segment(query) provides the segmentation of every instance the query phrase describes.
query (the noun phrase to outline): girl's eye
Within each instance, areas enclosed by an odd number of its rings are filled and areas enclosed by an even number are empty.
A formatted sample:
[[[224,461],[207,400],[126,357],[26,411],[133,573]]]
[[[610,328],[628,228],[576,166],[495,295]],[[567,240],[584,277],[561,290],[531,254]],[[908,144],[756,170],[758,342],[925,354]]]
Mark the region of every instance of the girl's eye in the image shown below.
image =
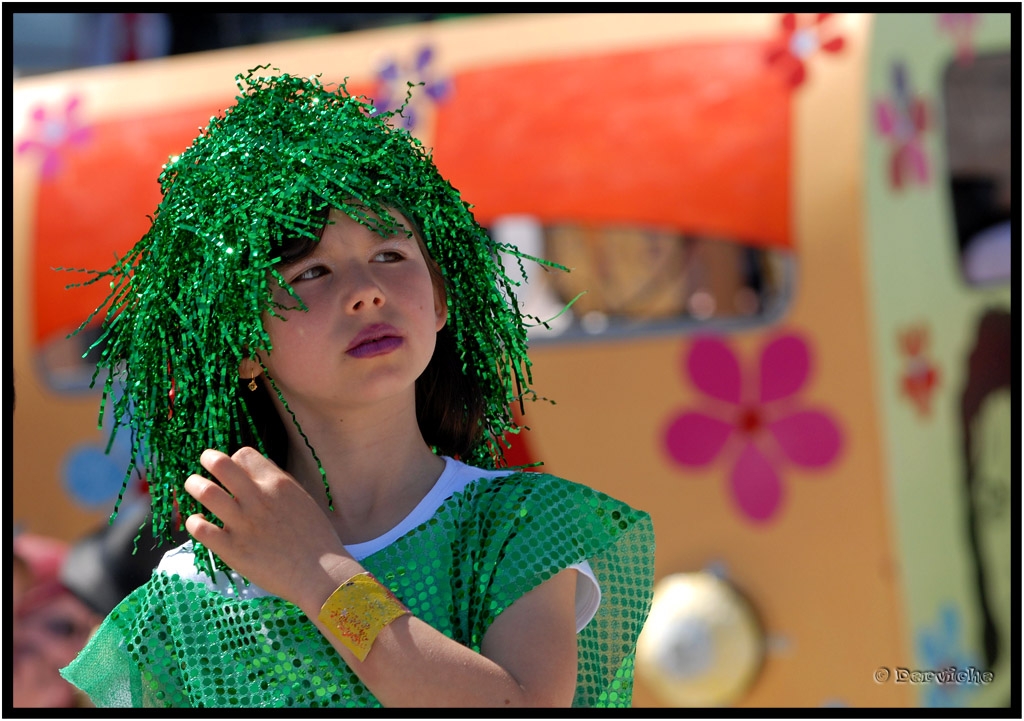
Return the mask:
[[[323,266],[314,266],[309,268],[294,278],[293,283],[297,281],[310,280],[324,275],[329,271]]]
[[[404,257],[399,251],[381,251],[374,256],[374,260],[378,262],[383,262],[387,263],[400,261],[404,259]]]

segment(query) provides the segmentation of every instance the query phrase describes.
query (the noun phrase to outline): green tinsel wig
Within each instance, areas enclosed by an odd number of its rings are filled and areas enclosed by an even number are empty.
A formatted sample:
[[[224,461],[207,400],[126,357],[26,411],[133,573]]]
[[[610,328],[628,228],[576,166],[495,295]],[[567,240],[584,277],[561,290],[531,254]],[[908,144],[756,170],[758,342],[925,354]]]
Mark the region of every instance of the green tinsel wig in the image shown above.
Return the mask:
[[[276,269],[272,238],[289,235],[317,239],[325,202],[382,233],[395,221],[387,207],[400,208],[416,225],[446,281],[449,325],[466,375],[481,387],[485,401],[480,441],[462,460],[485,467],[502,465],[502,435],[517,431],[509,404],[531,396],[526,329],[500,254],[524,258],[514,247],[496,243],[478,223],[456,189],[440,175],[420,142],[388,121],[398,112],[377,112],[367,100],[349,95],[343,85],[333,92],[314,79],[287,75],[258,76],[261,66],[235,78],[241,92],[235,105],[211,121],[187,150],[167,164],[159,178],[163,195],[148,232],[120,261],[88,282],[109,278],[111,293],[92,316],[105,310],[95,382],[103,368],[108,369],[100,409],[113,402],[111,445],[120,426],[129,428],[134,456],[142,461],[152,497],[154,534],[166,540],[174,524],[176,502],[182,519],[203,509],[182,488],[189,474],[201,471],[199,456],[206,447],[226,450],[227,439],[247,426],[258,437],[239,390],[238,365],[251,349],[272,349],[262,318],[277,311],[271,299],[272,280],[289,288]],[[224,565],[197,545],[196,560],[207,574]],[[112,393],[115,380],[124,387],[123,395]],[[135,467],[133,461],[124,477],[126,485]]]

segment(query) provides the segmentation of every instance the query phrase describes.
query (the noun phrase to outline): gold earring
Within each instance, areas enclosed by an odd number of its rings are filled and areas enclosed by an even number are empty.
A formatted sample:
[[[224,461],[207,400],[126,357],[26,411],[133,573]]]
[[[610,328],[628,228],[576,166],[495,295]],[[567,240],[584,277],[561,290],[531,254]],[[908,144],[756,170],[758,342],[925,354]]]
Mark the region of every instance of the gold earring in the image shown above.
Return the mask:
[[[252,376],[248,385],[249,391],[253,392],[257,390],[257,385],[255,381],[255,371],[252,371]]]

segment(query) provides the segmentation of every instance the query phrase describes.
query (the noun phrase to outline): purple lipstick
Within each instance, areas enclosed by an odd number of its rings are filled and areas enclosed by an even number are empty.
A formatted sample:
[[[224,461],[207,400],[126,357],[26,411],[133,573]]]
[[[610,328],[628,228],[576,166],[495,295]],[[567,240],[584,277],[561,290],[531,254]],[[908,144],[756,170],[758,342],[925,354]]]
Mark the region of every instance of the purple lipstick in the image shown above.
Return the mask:
[[[401,346],[404,341],[401,335],[397,329],[387,324],[373,324],[360,331],[351,342],[346,350],[347,355],[357,358],[368,358],[389,353]]]

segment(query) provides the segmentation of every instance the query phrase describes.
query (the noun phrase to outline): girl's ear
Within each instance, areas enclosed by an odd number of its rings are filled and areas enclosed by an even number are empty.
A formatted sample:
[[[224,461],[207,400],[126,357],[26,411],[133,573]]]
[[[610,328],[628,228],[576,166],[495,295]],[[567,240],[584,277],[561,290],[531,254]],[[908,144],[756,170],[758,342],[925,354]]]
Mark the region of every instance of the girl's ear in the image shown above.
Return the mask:
[[[240,361],[239,368],[239,378],[251,380],[263,374],[263,369],[259,362],[253,358],[245,357]]]
[[[434,298],[434,305],[436,322],[435,325],[435,331],[440,331],[446,324],[448,316],[447,301],[446,293],[442,290],[438,290],[435,285]]]

